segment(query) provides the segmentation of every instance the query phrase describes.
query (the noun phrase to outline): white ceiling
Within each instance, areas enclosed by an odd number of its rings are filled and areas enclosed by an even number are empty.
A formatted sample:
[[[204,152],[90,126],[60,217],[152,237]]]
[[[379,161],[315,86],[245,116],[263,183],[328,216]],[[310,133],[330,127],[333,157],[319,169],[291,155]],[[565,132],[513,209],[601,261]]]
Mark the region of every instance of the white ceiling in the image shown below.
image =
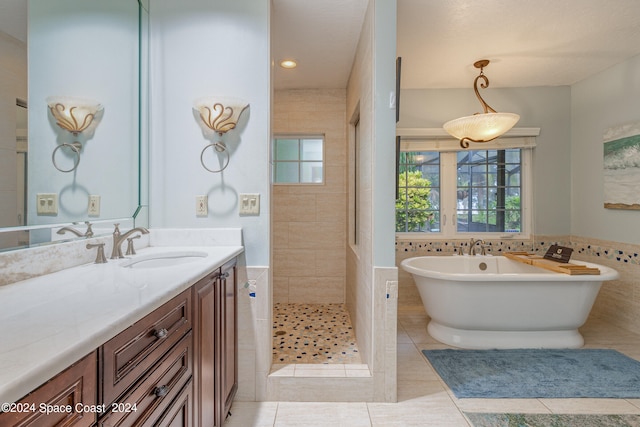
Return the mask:
[[[640,53],[640,0],[397,0],[397,55],[402,57],[402,88],[469,88],[478,72],[472,65],[478,59],[489,59],[492,63],[484,70],[493,87],[513,87],[570,85]],[[295,70],[284,70],[276,66],[274,80],[276,88],[345,88],[369,0],[273,0],[272,44],[274,61],[293,56],[300,64]],[[0,0],[0,29],[19,40],[26,41],[27,0]]]
[[[493,87],[517,87],[570,85],[640,53],[640,0],[397,0],[397,55],[402,57],[402,88],[470,88],[478,71],[472,64],[479,59],[489,59],[492,63],[484,70]],[[348,77],[368,0],[273,0],[274,20],[272,30],[274,61],[290,56],[299,61],[299,67],[291,73],[276,67],[275,88],[307,88],[346,87]]]

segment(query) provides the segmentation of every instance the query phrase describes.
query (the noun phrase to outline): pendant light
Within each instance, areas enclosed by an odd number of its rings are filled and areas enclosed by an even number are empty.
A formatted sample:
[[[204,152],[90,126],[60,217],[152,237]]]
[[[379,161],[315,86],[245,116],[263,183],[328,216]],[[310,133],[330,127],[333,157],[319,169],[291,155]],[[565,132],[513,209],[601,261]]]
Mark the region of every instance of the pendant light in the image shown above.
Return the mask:
[[[489,85],[489,81],[483,72],[483,68],[487,66],[490,61],[485,59],[475,62],[474,66],[480,70],[480,74],[474,79],[474,90],[476,95],[484,110],[484,113],[477,113],[471,116],[466,116],[446,122],[443,127],[448,133],[460,141],[461,148],[469,148],[469,142],[481,143],[490,141],[499,137],[511,129],[518,122],[520,115],[513,113],[498,113],[485,102],[478,91],[478,81],[483,80],[480,86],[486,89]]]

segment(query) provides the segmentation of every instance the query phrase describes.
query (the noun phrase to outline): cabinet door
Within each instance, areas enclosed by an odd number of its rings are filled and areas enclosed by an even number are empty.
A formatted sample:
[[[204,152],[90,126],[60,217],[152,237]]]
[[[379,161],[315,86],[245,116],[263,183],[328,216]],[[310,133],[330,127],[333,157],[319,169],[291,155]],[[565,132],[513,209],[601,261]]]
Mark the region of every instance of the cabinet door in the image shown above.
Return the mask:
[[[41,427],[47,426],[82,427],[91,426],[96,420],[97,386],[96,352],[93,352],[17,402],[15,409],[22,412],[8,412],[0,413],[0,426]],[[62,412],[46,414],[47,407],[42,405],[49,405],[50,410],[56,409]],[[83,412],[83,408],[88,408],[88,412]]]
[[[165,412],[161,418],[153,425],[156,427],[193,427],[193,395],[192,382],[189,382],[178,396],[174,400],[172,404]]]
[[[220,285],[221,297],[221,317],[222,323],[220,328],[222,333],[221,340],[221,354],[222,358],[221,375],[221,402],[224,406],[222,410],[223,421],[229,411],[238,386],[237,375],[237,322],[236,299],[236,272],[235,261],[232,262],[222,267],[221,281]]]
[[[195,355],[194,378],[195,398],[194,407],[196,426],[211,427],[215,426],[216,413],[219,411],[216,404],[216,383],[215,364],[217,347],[214,332],[216,309],[216,300],[215,295],[219,274],[219,269],[194,285],[194,317],[194,333]]]

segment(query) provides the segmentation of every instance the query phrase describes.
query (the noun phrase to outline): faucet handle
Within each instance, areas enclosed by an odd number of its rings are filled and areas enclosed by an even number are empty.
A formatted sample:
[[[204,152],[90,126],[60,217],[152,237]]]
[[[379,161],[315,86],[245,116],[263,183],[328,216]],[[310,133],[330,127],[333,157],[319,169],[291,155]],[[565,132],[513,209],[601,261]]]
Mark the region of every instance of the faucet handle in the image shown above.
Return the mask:
[[[488,245],[487,244],[483,242],[481,245],[481,255],[486,255],[487,253],[487,249]],[[489,249],[490,250],[491,250],[490,246]]]
[[[104,249],[105,243],[92,244],[88,243],[87,243],[86,247],[87,249],[98,248],[96,258],[94,262],[95,264],[107,263],[107,260],[105,256]]]
[[[84,235],[85,237],[89,238],[93,236],[94,234],[92,229],[92,225],[89,221],[85,221],[85,225],[87,226],[87,229]]]
[[[125,255],[134,255],[136,254],[133,242],[134,239],[137,239],[141,237],[141,235],[139,234],[137,235],[126,239],[128,244],[127,249]]]

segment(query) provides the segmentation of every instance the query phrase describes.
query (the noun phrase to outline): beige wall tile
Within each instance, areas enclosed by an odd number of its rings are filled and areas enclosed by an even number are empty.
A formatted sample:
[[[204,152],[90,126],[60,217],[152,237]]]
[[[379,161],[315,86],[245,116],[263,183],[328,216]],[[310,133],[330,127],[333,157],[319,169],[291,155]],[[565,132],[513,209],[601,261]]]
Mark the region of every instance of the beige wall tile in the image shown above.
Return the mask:
[[[344,299],[344,294],[345,282],[344,277],[318,277],[306,278],[307,277],[298,279],[292,278],[289,283],[289,289],[288,302],[293,303],[307,303],[310,299],[316,303],[324,304],[335,303],[343,303]]]
[[[344,257],[340,251],[332,250],[320,250],[316,251],[316,261],[315,270],[316,276],[321,276],[344,277],[346,274],[346,262]]]
[[[285,195],[279,194],[273,197],[273,207],[272,214],[274,223],[278,223],[295,221],[299,222],[306,221],[316,221],[316,196],[313,194],[287,194]],[[305,186],[312,190],[312,186]]]
[[[284,284],[287,277],[289,289],[285,292],[281,287],[274,289],[274,301],[287,302],[282,299],[294,298],[296,302],[314,303],[333,302],[344,302],[345,270],[343,263],[346,247],[345,227],[347,214],[346,209],[346,89],[303,89],[276,91],[274,95],[274,112],[273,133],[325,134],[325,182],[321,185],[274,185],[272,218],[273,224],[274,279]],[[320,294],[312,280],[306,285],[293,286],[300,278],[323,280],[332,286]],[[333,253],[333,258],[326,255],[329,248]],[[322,268],[318,268],[318,259],[321,259]]]
[[[344,231],[343,227],[336,227],[335,223],[329,222],[289,222],[289,248],[313,248],[318,250],[325,249],[340,249],[344,250],[346,246]]]
[[[324,222],[333,222],[339,224],[346,229],[347,201],[346,194],[338,193],[340,194],[320,194],[316,195],[316,220]]]
[[[310,249],[274,249],[273,254],[273,260],[274,276],[307,277],[317,276],[315,268],[317,260],[316,250]]]

